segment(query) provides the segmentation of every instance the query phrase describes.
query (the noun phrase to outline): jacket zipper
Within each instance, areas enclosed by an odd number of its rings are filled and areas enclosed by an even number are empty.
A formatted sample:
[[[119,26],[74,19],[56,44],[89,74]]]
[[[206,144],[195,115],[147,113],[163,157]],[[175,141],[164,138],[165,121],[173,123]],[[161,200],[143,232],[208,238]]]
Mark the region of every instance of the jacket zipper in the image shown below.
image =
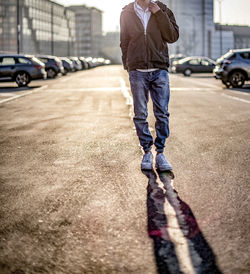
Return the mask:
[[[148,69],[148,53],[147,38],[147,32],[148,24],[146,29],[145,30],[144,26],[141,21],[140,18],[138,18],[139,17],[135,14],[139,21],[142,26],[144,30],[144,39],[145,43],[146,55],[146,59],[145,57],[147,69]],[[149,20],[150,22],[151,17]],[[148,23],[149,25],[149,22]]]
[[[148,70],[149,68],[148,53],[148,49],[147,36],[147,31],[151,18],[150,16],[150,18],[147,25],[146,29],[144,29],[144,36],[145,40],[146,54],[146,64]]]
[[[144,32],[144,36],[145,42],[146,56],[146,64],[148,70],[148,52],[147,37],[147,33],[145,29]]]

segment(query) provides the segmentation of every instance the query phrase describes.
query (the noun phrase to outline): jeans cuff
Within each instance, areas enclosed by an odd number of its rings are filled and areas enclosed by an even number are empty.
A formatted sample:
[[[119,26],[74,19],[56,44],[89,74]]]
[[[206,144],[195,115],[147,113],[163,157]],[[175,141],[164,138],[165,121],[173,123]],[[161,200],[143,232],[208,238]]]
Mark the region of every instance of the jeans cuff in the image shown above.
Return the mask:
[[[148,148],[143,148],[144,152],[147,153],[151,151],[152,147]]]

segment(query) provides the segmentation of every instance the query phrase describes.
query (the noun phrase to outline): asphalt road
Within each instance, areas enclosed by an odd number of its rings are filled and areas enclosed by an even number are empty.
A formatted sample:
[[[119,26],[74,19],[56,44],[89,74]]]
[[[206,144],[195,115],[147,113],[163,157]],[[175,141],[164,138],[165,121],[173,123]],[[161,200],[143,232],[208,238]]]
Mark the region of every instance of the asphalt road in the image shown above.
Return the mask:
[[[73,74],[53,80],[32,82],[29,88],[17,89],[14,83],[0,83],[0,273],[26,274],[31,273],[117,273],[217,273],[240,274],[250,273],[249,198],[250,134],[250,84],[241,89],[226,89],[210,75],[195,75],[189,78],[179,75],[170,75],[171,86],[170,117],[171,135],[167,142],[166,155],[174,167],[174,175],[169,173],[141,172],[140,163],[142,155],[131,119],[131,100],[127,75],[120,66],[107,66]],[[153,133],[154,119],[151,111],[149,115],[150,125]]]

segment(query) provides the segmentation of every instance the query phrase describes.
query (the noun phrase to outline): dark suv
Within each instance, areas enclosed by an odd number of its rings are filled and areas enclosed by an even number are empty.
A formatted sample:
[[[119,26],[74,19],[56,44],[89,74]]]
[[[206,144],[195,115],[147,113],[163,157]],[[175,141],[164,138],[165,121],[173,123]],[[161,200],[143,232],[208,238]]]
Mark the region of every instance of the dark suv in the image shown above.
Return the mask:
[[[64,68],[62,64],[62,62],[59,58],[55,56],[39,55],[38,54],[37,58],[44,63],[45,63],[45,69],[47,73],[47,77],[50,78],[55,78],[59,73],[64,74]]]
[[[236,88],[237,87],[241,87],[244,85],[245,81],[250,80],[250,49],[240,49],[236,50],[232,50],[228,51],[225,55],[221,56],[216,62],[216,66],[213,72],[214,74],[216,79],[221,79],[223,83],[224,84],[228,87],[232,86]]]
[[[28,55],[13,55],[3,54],[5,55],[0,55],[0,80],[3,81],[16,81],[19,87],[26,86],[28,85],[31,80],[38,79],[46,79],[45,65],[36,58],[36,57]]]

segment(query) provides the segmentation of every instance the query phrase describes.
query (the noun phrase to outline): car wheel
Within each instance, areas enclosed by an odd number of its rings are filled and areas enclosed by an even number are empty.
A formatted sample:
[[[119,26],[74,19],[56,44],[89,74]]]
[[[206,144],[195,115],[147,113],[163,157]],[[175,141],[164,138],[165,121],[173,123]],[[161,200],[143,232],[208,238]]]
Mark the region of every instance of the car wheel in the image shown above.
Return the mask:
[[[47,77],[50,78],[55,78],[56,77],[56,73],[54,69],[50,68],[47,70]]]
[[[185,69],[184,73],[183,74],[188,77],[191,76],[192,71],[190,70],[192,69]]]
[[[66,69],[63,70],[65,71],[61,74],[64,76],[66,76],[68,72],[68,70]]]
[[[231,83],[228,81],[222,80],[222,82],[228,89],[230,87]]]
[[[229,79],[229,80],[232,85],[234,88],[238,88],[243,86],[245,82],[245,76],[242,72],[238,71],[233,72],[230,76]]]
[[[18,86],[20,87],[27,86],[30,81],[30,76],[25,72],[18,72],[15,77],[15,80]]]

